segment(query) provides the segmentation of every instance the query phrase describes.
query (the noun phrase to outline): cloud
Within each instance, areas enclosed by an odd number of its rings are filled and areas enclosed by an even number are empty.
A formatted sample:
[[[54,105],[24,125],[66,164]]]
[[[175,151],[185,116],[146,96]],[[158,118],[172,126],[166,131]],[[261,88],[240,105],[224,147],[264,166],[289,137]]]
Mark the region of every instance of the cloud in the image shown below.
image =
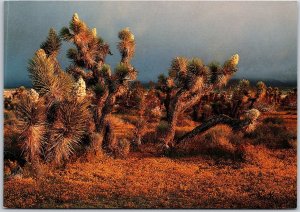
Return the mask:
[[[295,2],[5,2],[5,17],[9,20],[5,30],[6,35],[5,48],[6,61],[5,66],[5,86],[18,85],[22,82],[29,82],[26,69],[28,59],[32,57],[34,52],[45,38],[50,27],[54,27],[58,30],[62,27],[68,25],[73,13],[77,12],[82,19],[91,27],[96,27],[98,32],[111,46],[114,56],[108,57],[107,62],[113,66],[119,62],[120,58],[116,46],[118,39],[117,34],[119,30],[125,27],[130,27],[135,34],[137,44],[136,55],[132,62],[139,71],[139,80],[155,80],[160,73],[166,73],[172,57],[183,55],[189,57],[200,57],[207,63],[213,60],[223,62],[233,54],[240,53],[239,71],[237,77],[257,78],[261,77],[285,81],[296,79],[297,55],[297,6]],[[64,67],[68,65],[68,61],[64,55],[68,46],[64,45],[63,51],[59,58]]]

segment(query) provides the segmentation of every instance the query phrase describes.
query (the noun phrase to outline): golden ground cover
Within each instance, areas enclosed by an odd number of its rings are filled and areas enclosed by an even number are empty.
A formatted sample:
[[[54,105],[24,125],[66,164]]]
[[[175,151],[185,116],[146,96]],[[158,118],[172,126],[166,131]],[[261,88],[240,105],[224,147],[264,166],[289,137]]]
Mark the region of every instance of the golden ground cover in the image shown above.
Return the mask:
[[[4,206],[11,208],[147,208],[296,208],[296,180],[296,151],[292,149],[286,149],[272,150],[262,146],[245,145],[246,155],[246,162],[237,162],[200,155],[199,156],[170,158],[152,154],[159,144],[147,143],[142,146],[140,152],[132,152],[127,159],[113,159],[107,156],[101,156],[93,158],[88,162],[82,159],[67,165],[64,169],[54,170],[45,168],[44,173],[38,180],[30,177],[17,177],[5,179],[4,186]],[[272,114],[266,114],[262,116],[279,116],[283,118],[289,129],[296,130],[296,119],[297,115],[281,112]],[[129,132],[132,126],[126,122],[119,121],[118,135]]]

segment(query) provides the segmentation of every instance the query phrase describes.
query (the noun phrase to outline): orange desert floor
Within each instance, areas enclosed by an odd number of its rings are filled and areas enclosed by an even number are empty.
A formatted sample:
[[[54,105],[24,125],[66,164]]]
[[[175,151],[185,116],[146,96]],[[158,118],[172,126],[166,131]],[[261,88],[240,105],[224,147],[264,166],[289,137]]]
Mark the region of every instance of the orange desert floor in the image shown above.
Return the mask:
[[[246,162],[236,162],[213,159],[207,156],[200,156],[172,158],[156,156],[149,151],[154,148],[155,144],[145,144],[142,152],[132,152],[127,159],[113,159],[107,156],[101,156],[88,162],[80,161],[69,164],[63,169],[53,171],[45,169],[45,174],[37,180],[29,177],[16,177],[4,180],[4,206],[10,208],[295,208],[297,200],[296,193],[296,180],[297,176],[296,157],[296,151],[292,149],[270,150],[263,146],[246,145]],[[296,130],[297,114],[288,114],[283,112],[272,114],[284,119],[289,129]]]

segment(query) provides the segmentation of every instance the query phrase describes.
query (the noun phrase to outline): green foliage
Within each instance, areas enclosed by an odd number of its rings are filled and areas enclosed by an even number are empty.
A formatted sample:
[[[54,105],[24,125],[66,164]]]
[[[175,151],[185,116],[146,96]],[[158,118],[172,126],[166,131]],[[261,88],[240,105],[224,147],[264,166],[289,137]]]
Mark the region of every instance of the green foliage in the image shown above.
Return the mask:
[[[63,27],[60,31],[60,37],[65,41],[72,41],[70,40],[74,37],[73,36],[70,32],[70,31],[67,27]]]
[[[120,63],[120,65],[119,63],[115,69],[115,75],[116,75],[118,79],[123,80],[127,80],[125,79],[129,80],[130,68],[126,65],[122,63]]]
[[[95,92],[96,96],[102,96],[104,93],[106,89],[104,86],[99,83],[92,87],[92,90]]]
[[[29,61],[29,65],[28,70],[30,75],[29,75],[32,81],[34,89],[38,91],[39,94],[43,95],[47,93],[53,91],[51,90],[56,89],[56,81],[54,75],[54,66],[53,61],[49,58],[47,58],[47,57],[44,50],[40,49],[36,53],[32,60]]]
[[[176,78],[180,78],[186,75],[187,69],[188,59],[184,57],[176,57],[176,58],[172,60],[170,69],[169,70],[169,75],[170,77],[175,79]]]
[[[134,55],[135,51],[135,44],[134,37],[133,33],[128,29],[130,28],[125,28],[119,32],[119,35],[120,41],[117,46],[121,54],[121,62],[126,64],[129,65],[130,61]]]
[[[200,76],[207,75],[207,71],[204,67],[204,65],[201,59],[197,58],[195,58],[191,59],[188,63],[187,68],[188,72],[189,72],[197,76]]]
[[[79,58],[79,54],[77,50],[78,49],[73,48],[69,48],[71,49],[68,49],[67,53],[67,57],[72,60],[81,60]]]
[[[104,64],[100,72],[101,77],[103,77],[105,79],[109,79],[111,76],[111,69],[109,65],[108,64]]]
[[[210,78],[210,83],[214,84],[216,81],[217,83],[218,77],[221,71],[221,67],[220,63],[213,61],[215,62],[210,63],[208,66],[210,70],[211,75]]]
[[[48,56],[52,55],[56,55],[59,51],[62,45],[60,37],[56,34],[56,31],[52,28],[50,28],[48,36],[45,42],[43,42],[40,46],[41,50],[42,48]]]

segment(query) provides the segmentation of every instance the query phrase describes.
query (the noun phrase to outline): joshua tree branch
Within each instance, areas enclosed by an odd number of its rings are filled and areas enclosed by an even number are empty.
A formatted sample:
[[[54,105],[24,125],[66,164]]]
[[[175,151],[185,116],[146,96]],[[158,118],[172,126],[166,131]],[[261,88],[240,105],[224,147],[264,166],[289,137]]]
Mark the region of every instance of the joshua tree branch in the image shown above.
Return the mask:
[[[195,128],[191,131],[187,133],[180,138],[176,141],[177,144],[186,139],[194,137],[202,133],[219,124],[224,124],[230,126],[234,131],[238,131],[243,129],[245,127],[252,123],[251,120],[247,119],[243,120],[238,119],[234,119],[226,115],[222,114],[223,115],[216,116],[210,119],[204,123]]]

